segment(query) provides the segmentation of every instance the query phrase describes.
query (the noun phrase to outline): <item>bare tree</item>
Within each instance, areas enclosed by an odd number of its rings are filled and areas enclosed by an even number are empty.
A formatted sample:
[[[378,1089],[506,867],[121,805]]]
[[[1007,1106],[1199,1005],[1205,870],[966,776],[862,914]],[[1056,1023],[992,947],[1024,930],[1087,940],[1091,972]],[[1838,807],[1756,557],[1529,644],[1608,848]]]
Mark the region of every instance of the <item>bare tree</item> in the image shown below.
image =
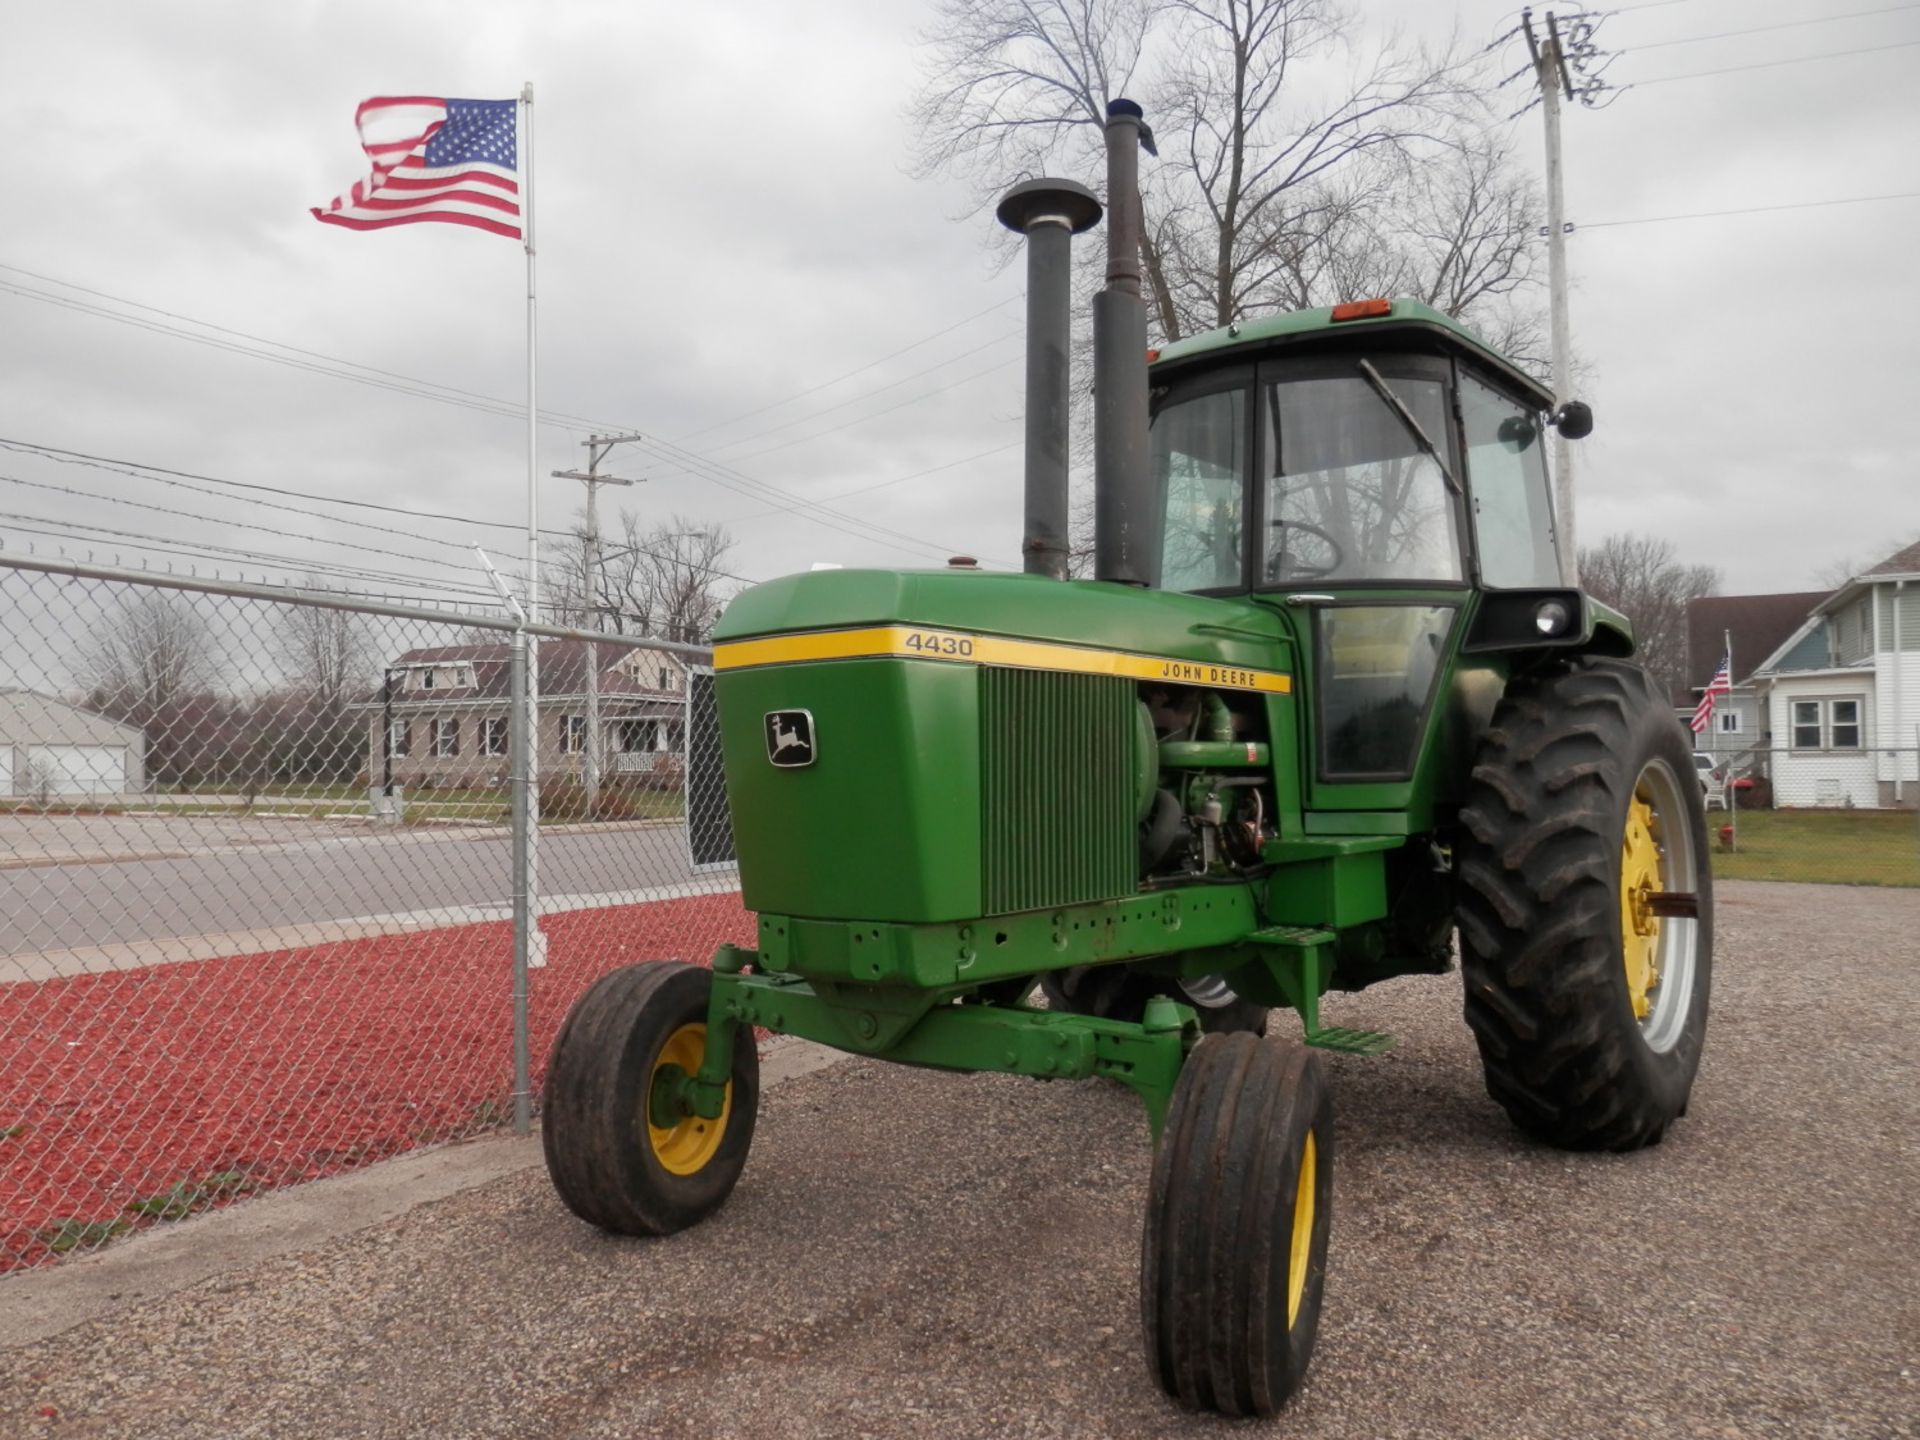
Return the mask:
[[[166,710],[218,682],[220,668],[207,621],[190,601],[175,592],[154,590],[127,597],[81,646],[75,676],[107,712],[140,724],[138,716]]]
[[[96,710],[140,727],[146,736],[148,770],[158,781],[176,781],[182,777],[183,756],[197,748],[208,693],[219,681],[222,668],[205,615],[185,596],[171,591],[152,590],[126,596],[81,645],[73,672]]]
[[[1491,85],[1477,58],[1454,49],[1433,50],[1390,37],[1362,45],[1352,13],[1335,0],[941,0],[927,34],[928,76],[915,107],[922,170],[959,171],[979,184],[978,198],[1046,167],[1095,178],[1106,103],[1138,78],[1151,108],[1163,158],[1145,173],[1143,261],[1158,329],[1166,340],[1232,323],[1259,311],[1298,309],[1368,294],[1411,293],[1456,316],[1475,318],[1506,340],[1514,297],[1531,285],[1539,196],[1491,125],[1478,96]],[[1325,73],[1344,60],[1346,77],[1328,85]]]
[[[373,682],[372,646],[365,616],[352,612],[305,605],[286,605],[275,619],[276,638],[281,660],[291,681],[322,705],[334,707],[361,697]],[[316,576],[307,576],[302,588],[324,591],[335,588]]]
[[[358,770],[364,743],[348,706],[372,692],[378,673],[366,615],[314,606],[287,605],[275,617],[275,645],[290,684],[286,692],[255,705],[252,719],[263,761],[255,768],[287,781],[350,781]],[[319,576],[304,577],[303,588],[325,591],[335,588]]]
[[[1625,613],[1634,625],[1638,662],[1648,670],[1666,693],[1676,693],[1686,684],[1686,614],[1689,601],[1718,593],[1722,577],[1713,566],[1681,564],[1670,541],[1628,533],[1608,536],[1600,545],[1579,550],[1579,571],[1583,587],[1598,599]]]
[[[723,526],[697,524],[680,516],[649,531],[635,512],[622,510],[618,539],[602,539],[600,565],[590,567],[586,533],[581,529],[550,550],[544,567],[550,604],[563,623],[615,633],[648,636],[692,643],[705,642],[735,587],[721,567],[734,542]]]

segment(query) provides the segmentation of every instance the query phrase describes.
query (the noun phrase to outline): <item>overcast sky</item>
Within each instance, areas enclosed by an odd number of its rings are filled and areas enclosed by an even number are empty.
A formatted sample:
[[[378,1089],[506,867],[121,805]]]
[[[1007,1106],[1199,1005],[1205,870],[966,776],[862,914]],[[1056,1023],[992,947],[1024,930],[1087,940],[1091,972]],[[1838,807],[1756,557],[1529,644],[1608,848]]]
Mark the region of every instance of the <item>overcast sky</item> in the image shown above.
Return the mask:
[[[352,234],[307,215],[365,173],[351,118],[357,101],[380,92],[507,98],[536,83],[541,406],[584,422],[541,429],[542,524],[570,524],[582,490],[544,472],[581,463],[586,421],[646,432],[615,464],[646,484],[610,497],[656,520],[721,521],[738,540],[729,568],[756,579],[823,562],[910,565],[965,551],[1012,567],[1019,557],[1021,273],[994,266],[991,217],[967,214],[959,185],[911,178],[907,105],[923,8],[900,0],[703,0],[702,4],[89,3],[0,3],[0,116],[10,137],[1,199],[0,436],[149,465],[515,525],[525,514],[524,421],[327,377],[11,293],[24,288],[165,326],[207,323],[515,404],[524,398],[525,257],[514,241],[441,225]],[[1643,86],[1566,124],[1574,331],[1598,428],[1578,450],[1582,539],[1628,528],[1671,536],[1686,559],[1720,566],[1731,592],[1801,588],[1841,556],[1871,563],[1920,532],[1918,199],[1641,225],[1603,222],[1920,191],[1912,48]],[[362,514],[407,538],[0,450],[0,513],[0,539],[109,560],[209,542],[284,560],[223,567],[276,575],[315,560],[474,584],[450,543],[482,539],[504,563],[522,548],[510,529]],[[1657,43],[1877,7],[1810,0],[1670,0],[1623,10],[1604,29],[1622,83],[1920,39],[1920,9],[1681,45]],[[1516,18],[1502,1],[1363,3],[1369,20],[1490,40]],[[1519,122],[1527,162],[1540,159],[1537,114]],[[130,508],[129,499],[224,521]]]

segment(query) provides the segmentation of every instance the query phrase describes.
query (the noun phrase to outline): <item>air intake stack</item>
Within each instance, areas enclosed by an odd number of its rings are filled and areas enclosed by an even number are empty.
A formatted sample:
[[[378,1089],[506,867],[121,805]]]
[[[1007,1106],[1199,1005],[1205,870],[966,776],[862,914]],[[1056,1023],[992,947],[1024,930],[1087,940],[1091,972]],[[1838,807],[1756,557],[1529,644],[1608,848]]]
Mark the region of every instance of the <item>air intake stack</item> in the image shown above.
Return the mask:
[[[1138,188],[1139,149],[1156,153],[1140,107],[1128,99],[1111,100],[1105,129],[1108,181],[1108,285],[1094,297],[1095,394],[1096,579],[1143,586],[1156,584],[1160,554],[1158,512],[1151,489],[1145,307],[1142,299],[1140,262],[1142,222]]]

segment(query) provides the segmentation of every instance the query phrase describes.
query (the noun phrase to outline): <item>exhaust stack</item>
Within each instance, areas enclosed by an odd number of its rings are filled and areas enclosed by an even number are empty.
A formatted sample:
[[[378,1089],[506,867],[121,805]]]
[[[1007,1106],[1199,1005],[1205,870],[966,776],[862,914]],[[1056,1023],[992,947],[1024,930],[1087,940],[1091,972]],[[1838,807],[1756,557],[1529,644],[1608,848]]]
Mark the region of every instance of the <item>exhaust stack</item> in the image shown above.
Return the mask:
[[[1024,561],[1024,571],[1065,581],[1068,571],[1068,477],[1071,238],[1099,221],[1103,208],[1090,191],[1070,180],[1039,178],[1014,186],[1000,201],[995,214],[1002,224],[1027,238],[1027,311]]]
[[[1160,554],[1159,519],[1152,492],[1149,456],[1146,314],[1142,298],[1140,263],[1142,224],[1138,187],[1139,149],[1156,152],[1140,106],[1127,99],[1110,101],[1105,129],[1109,209],[1107,286],[1094,296],[1095,397],[1096,579],[1143,586],[1157,583]]]

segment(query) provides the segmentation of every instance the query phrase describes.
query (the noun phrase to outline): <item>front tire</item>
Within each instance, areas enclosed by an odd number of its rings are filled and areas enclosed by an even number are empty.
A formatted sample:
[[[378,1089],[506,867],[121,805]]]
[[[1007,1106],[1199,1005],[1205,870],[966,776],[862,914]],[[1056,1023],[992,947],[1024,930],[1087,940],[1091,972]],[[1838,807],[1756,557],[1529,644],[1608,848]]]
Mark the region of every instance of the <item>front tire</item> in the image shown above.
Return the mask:
[[[1625,1151],[1656,1143],[1685,1110],[1702,1052],[1710,989],[1712,905],[1704,812],[1689,747],[1667,704],[1644,670],[1618,661],[1590,659],[1511,682],[1478,754],[1456,849],[1466,1017],[1479,1045],[1489,1092],[1527,1134],[1568,1149]]]
[[[758,1055],[750,1026],[736,1028],[725,1109],[716,1119],[664,1112],[654,1104],[656,1090],[698,1070],[705,1045],[711,972],[683,962],[649,962],[616,970],[599,979],[573,1006],[553,1044],[547,1072],[542,1127],[543,1148],[550,1177],[563,1202],[579,1217],[615,1234],[660,1236],[673,1233],[706,1218],[726,1200],[743,1169],[754,1131],[758,1093]]]
[[[1164,1391],[1185,1407],[1238,1416],[1272,1416],[1298,1387],[1310,1361],[1321,1306],[1331,1218],[1334,1141],[1330,1092],[1318,1058],[1302,1046],[1268,1043],[1248,1033],[1204,1037],[1189,1056],[1176,1084],[1152,1174],[1141,1261],[1142,1320],[1149,1367]]]

